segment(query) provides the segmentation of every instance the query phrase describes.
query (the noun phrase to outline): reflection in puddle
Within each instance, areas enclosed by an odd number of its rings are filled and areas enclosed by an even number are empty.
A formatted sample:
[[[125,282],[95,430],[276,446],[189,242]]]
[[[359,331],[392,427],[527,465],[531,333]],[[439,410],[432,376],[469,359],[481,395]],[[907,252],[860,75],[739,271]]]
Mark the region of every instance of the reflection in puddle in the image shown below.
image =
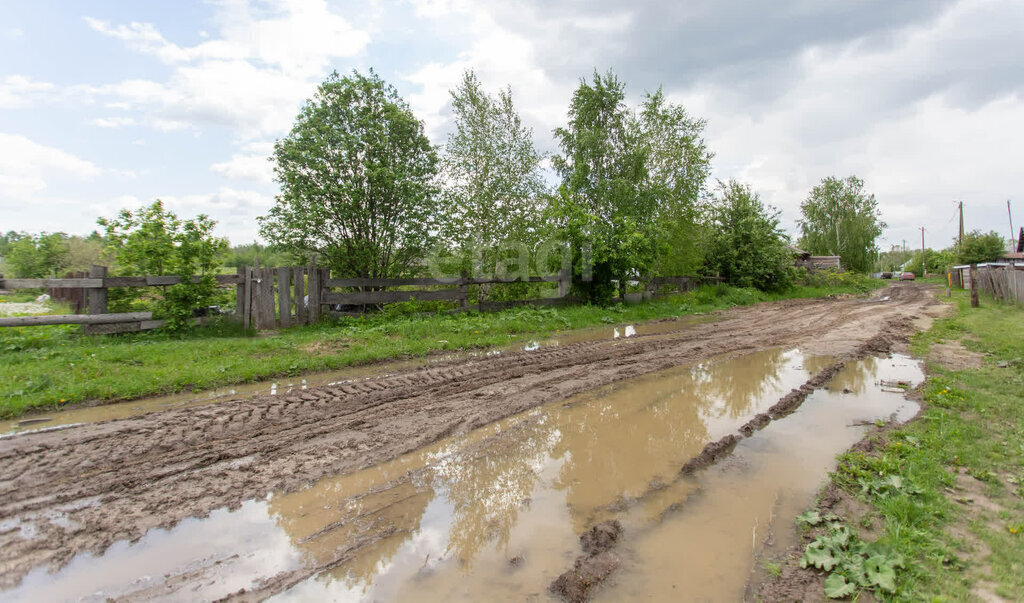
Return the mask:
[[[579,555],[578,535],[593,523],[614,517],[623,522],[626,532],[618,552],[626,563],[597,594],[599,599],[738,599],[757,555],[792,543],[792,517],[808,506],[837,453],[859,439],[865,428],[850,425],[899,412],[904,420],[917,411],[913,403],[873,386],[880,379],[921,380],[916,363],[906,358],[874,359],[849,364],[830,389],[813,393],[799,410],[743,441],[729,459],[693,477],[679,478],[679,468],[708,442],[733,431],[832,360],[806,356],[797,351],[771,350],[642,377],[532,410],[362,471],[318,482],[305,490],[252,502],[233,512],[221,511],[204,520],[188,520],[172,530],[150,532],[135,546],[116,546],[102,557],[80,556],[54,577],[37,570],[16,590],[0,594],[0,600],[22,593],[104,597],[134,591],[153,596],[194,598],[193,584],[202,583],[200,598],[214,598],[252,585],[255,579],[302,566],[327,568],[275,597],[279,600],[339,600],[548,599],[547,585]],[[168,577],[193,572],[198,577],[178,583]],[[153,584],[134,579],[151,575]]]

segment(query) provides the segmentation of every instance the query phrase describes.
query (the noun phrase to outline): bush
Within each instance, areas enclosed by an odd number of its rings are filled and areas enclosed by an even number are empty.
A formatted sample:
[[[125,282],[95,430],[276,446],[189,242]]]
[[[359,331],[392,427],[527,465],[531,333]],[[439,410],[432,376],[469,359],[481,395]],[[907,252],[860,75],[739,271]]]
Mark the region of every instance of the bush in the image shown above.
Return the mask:
[[[157,200],[150,206],[135,212],[123,210],[116,219],[108,220],[101,217],[97,222],[106,228],[106,240],[118,263],[118,273],[122,275],[171,275],[180,276],[182,283],[164,288],[162,299],[156,300],[156,315],[168,320],[168,329],[181,330],[190,327],[195,309],[212,304],[219,297],[214,276],[220,255],[227,249],[227,241],[213,237],[214,220],[202,214],[192,220],[181,220],[172,212],[165,209],[161,201]],[[123,311],[137,307],[146,289],[111,289],[109,300],[112,310]]]

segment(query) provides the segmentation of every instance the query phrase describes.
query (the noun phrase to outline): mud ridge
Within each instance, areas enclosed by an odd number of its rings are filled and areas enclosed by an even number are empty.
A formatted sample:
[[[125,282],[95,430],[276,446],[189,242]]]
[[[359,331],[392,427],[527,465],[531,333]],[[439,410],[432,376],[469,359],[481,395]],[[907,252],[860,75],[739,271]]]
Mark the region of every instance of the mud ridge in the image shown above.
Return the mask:
[[[622,533],[622,526],[618,520],[608,520],[594,526],[583,534],[580,539],[584,554],[577,557],[572,568],[558,576],[549,586],[549,591],[571,603],[581,603],[588,600],[590,591],[601,584],[621,563],[620,558],[611,551]]]

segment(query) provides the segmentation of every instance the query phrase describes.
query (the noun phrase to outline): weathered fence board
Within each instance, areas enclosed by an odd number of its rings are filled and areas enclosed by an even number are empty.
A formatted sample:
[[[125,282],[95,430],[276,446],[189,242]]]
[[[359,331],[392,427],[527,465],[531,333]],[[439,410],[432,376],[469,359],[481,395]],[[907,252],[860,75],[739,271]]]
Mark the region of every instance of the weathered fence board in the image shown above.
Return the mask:
[[[307,324],[304,287],[305,275],[303,267],[293,267],[294,298],[295,312],[295,320],[297,324]]]
[[[1024,304],[1024,270],[1010,266],[991,266],[979,267],[977,271],[976,284],[978,290],[986,292],[999,301],[1009,303]]]
[[[357,305],[380,304],[403,302],[415,300],[426,301],[457,301],[463,298],[463,292],[458,289],[451,289],[447,290],[383,291],[358,292],[350,293],[333,293],[327,292],[322,295],[322,303],[333,305],[337,304],[346,305]]]
[[[279,317],[281,329],[291,326],[291,285],[290,283],[291,269],[287,267],[278,267],[277,272],[278,295],[279,301]]]
[[[32,326],[74,324],[106,324],[124,322],[148,320],[152,318],[152,312],[133,312],[129,313],[122,313],[91,315],[44,315],[9,317],[0,317],[0,326],[6,327],[13,326]]]

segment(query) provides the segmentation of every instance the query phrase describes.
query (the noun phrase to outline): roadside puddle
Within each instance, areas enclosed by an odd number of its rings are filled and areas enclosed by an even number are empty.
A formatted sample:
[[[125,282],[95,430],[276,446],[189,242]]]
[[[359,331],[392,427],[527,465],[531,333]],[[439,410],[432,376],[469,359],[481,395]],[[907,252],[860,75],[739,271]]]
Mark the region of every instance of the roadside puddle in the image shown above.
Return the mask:
[[[643,335],[660,335],[682,330],[691,325],[714,320],[712,315],[663,320],[624,326],[581,329],[543,339],[514,344],[485,351],[452,352],[403,361],[391,361],[279,379],[240,384],[196,392],[187,392],[87,407],[75,407],[47,413],[36,411],[16,420],[0,421],[0,437],[21,433],[134,417],[151,412],[237,400],[260,395],[287,394],[297,390],[375,377],[417,368],[439,362],[519,351],[532,351],[549,347]]]
[[[153,530],[135,544],[119,543],[99,557],[80,555],[54,575],[38,567],[15,589],[0,593],[0,600],[211,598],[259,585],[262,578],[280,577],[285,588],[273,600],[550,600],[548,585],[580,555],[579,535],[597,522],[614,518],[625,528],[615,552],[623,563],[594,594],[597,600],[637,599],[738,600],[759,556],[785,548],[796,540],[793,518],[808,506],[834,463],[834,456],[858,440],[871,422],[893,416],[902,421],[916,414],[917,406],[897,393],[883,391],[881,382],[917,382],[924,378],[916,362],[906,357],[870,358],[848,364],[827,388],[812,393],[797,411],[743,440],[729,456],[706,470],[684,478],[678,470],[708,443],[727,435],[832,362],[832,358],[807,356],[797,350],[769,350],[644,376],[528,411],[371,468],[318,482],[304,490],[244,503],[240,509],[217,511],[205,519],[189,519],[170,530]]]

